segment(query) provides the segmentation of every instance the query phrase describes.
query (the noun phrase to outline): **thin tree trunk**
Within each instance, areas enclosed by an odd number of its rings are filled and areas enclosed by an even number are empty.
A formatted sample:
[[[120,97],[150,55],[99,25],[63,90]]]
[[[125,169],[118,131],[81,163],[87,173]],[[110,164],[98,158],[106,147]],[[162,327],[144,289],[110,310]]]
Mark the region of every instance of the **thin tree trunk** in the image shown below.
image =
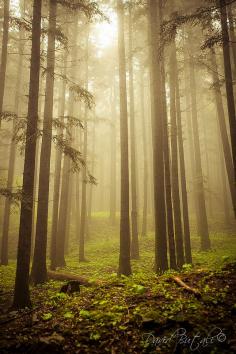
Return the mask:
[[[226,182],[227,178],[226,164],[225,163],[223,147],[221,146],[220,145],[219,163],[220,175],[222,187],[222,197],[223,203],[224,217],[223,221],[224,220],[225,225],[229,225],[230,223],[230,212],[228,196],[227,186]],[[218,128],[219,134],[219,139],[221,139],[219,126]]]
[[[139,259],[139,253],[138,230],[138,222],[137,199],[137,191],[136,168],[136,145],[135,128],[134,95],[134,87],[133,80],[134,82],[133,67],[133,36],[132,19],[132,15],[131,4],[129,7],[129,87],[130,109],[130,147],[131,169],[131,223],[132,227],[131,240],[131,259]]]
[[[68,206],[66,218],[65,241],[65,255],[68,255],[69,251],[69,246],[71,229],[72,217],[72,205],[73,201],[72,200],[74,185],[74,176],[71,170],[70,171],[68,177],[67,183],[69,188],[68,189],[67,202]]]
[[[71,164],[70,157],[64,153],[64,159],[62,172],[61,187],[60,201],[59,205],[58,218],[57,232],[56,251],[56,267],[63,267],[66,265],[65,258],[65,253],[66,231],[67,215],[69,208],[68,209],[69,180]],[[72,56],[72,62],[75,62],[77,59],[77,52],[78,48],[77,44],[78,22],[78,18],[76,14],[74,22],[73,33],[74,35],[72,41],[74,45],[74,50]],[[73,94],[70,90],[69,95],[68,104],[69,108],[68,113],[69,117],[73,116],[74,112],[74,99]],[[68,124],[67,128],[66,137],[66,142],[71,143],[71,132]],[[73,79],[76,75],[76,66],[74,65],[71,72],[71,76]]]
[[[235,25],[234,20],[235,22],[234,16],[232,12],[232,6],[230,3],[227,8],[228,12],[229,26],[230,36],[232,52],[233,56],[234,64],[234,70],[236,70],[236,40],[235,29]]]
[[[180,176],[182,199],[183,219],[184,237],[185,261],[191,265],[192,261],[191,246],[189,216],[188,203],[187,188],[186,181],[185,160],[183,140],[182,131],[182,121],[180,101],[179,82],[178,69],[176,53],[176,47],[174,50],[175,80],[176,104],[177,131],[178,141],[179,158]]]
[[[177,264],[180,268],[184,263],[184,257],[183,234],[182,225],[181,210],[180,201],[179,178],[178,153],[177,131],[176,104],[176,81],[177,76],[176,72],[175,53],[176,49],[175,47],[175,43],[173,43],[171,48],[170,63],[170,69],[169,73],[170,79],[170,107],[171,129],[171,170],[172,194],[173,206],[174,218],[175,238],[176,244]]]
[[[58,224],[60,192],[61,176],[62,152],[60,148],[56,148],[55,167],[54,183],[53,198],[52,222],[51,235],[51,247],[50,256],[51,260],[50,269],[55,271],[56,267],[56,259],[57,239],[58,229],[57,231]],[[60,100],[58,111],[60,122],[64,123],[65,105],[66,82],[64,79],[61,83],[61,88],[59,94],[59,102]],[[67,52],[65,49],[64,59],[63,62],[64,63],[63,76],[66,76]],[[57,135],[59,138],[63,138],[63,130],[60,126],[57,130]]]
[[[16,308],[23,308],[31,305],[29,289],[29,274],[30,260],[31,242],[32,220],[33,194],[34,183],[35,161],[36,144],[37,134],[38,110],[39,81],[40,63],[40,46],[41,24],[41,14],[42,0],[34,0],[33,7],[32,36],[32,47],[31,52],[30,75],[29,96],[28,109],[28,118],[26,136],[25,156],[23,178],[23,198],[21,203],[20,222],[18,248],[14,296],[13,305]]]
[[[92,137],[92,147],[91,166],[91,172],[92,176],[94,176],[95,164],[95,153],[96,149],[95,146],[96,140],[96,136],[95,121],[96,117],[94,116],[93,126]],[[90,184],[89,189],[88,208],[88,223],[91,223],[92,219],[92,213],[93,195],[93,191],[94,185],[92,184]]]
[[[85,116],[84,131],[83,152],[83,156],[85,163],[85,165],[83,169],[82,178],[82,183],[81,204],[81,216],[80,229],[79,250],[79,262],[82,262],[86,260],[85,257],[85,235],[86,231],[87,213],[87,188],[86,173],[87,153],[87,131],[88,127],[87,126],[87,106],[85,109]]]
[[[82,182],[81,205],[81,215],[80,228],[79,251],[79,262],[81,262],[86,261],[85,254],[85,237],[87,225],[87,216],[88,218],[87,211],[87,182],[86,178],[87,174],[87,155],[88,125],[87,121],[88,117],[88,108],[89,107],[85,106],[84,121],[85,119],[84,128],[83,153],[83,156],[85,164],[82,175]],[[85,79],[86,89],[88,89],[88,74],[89,76],[88,69],[89,47],[89,28],[88,30],[86,42],[86,58]]]
[[[192,117],[191,117],[193,133],[194,146],[195,158],[195,173],[194,177],[196,182],[194,183],[196,186],[196,201],[199,215],[197,215],[198,219],[197,225],[198,229],[198,233],[200,237],[201,241],[201,250],[209,250],[211,246],[210,242],[207,217],[204,192],[204,187],[202,171],[201,155],[199,137],[199,133],[197,111],[196,90],[195,71],[194,62],[192,56],[190,59],[190,89],[191,99]]]
[[[45,103],[44,112],[43,131],[40,160],[39,181],[38,197],[37,220],[36,227],[35,244],[33,261],[31,273],[31,278],[34,284],[44,283],[47,279],[46,253],[47,247],[48,223],[49,188],[50,178],[51,146],[52,136],[53,110],[54,86],[55,55],[55,42],[56,26],[57,4],[54,0],[50,0],[49,11],[48,47],[47,52],[47,73],[46,80]]]
[[[186,97],[185,104],[185,112],[186,131],[187,141],[188,145],[186,151],[188,154],[188,162],[185,166],[189,166],[189,171],[190,179],[189,188],[191,192],[190,197],[190,201],[193,201],[192,209],[196,214],[196,224],[199,220],[199,213],[197,199],[196,191],[196,187],[194,182],[195,166],[195,157],[193,141],[193,132],[191,119],[190,114],[191,116],[190,90],[188,70],[189,69],[188,65],[189,61],[188,56],[188,44],[186,40],[184,47],[184,83],[185,99]]]
[[[66,223],[66,217],[68,210],[68,188],[69,188],[68,184],[70,169],[70,158],[66,155],[64,153],[64,159],[62,172],[62,176],[60,200],[58,216],[57,236],[56,247],[56,267],[64,267],[66,266],[65,257],[65,245]]]
[[[36,148],[35,169],[34,187],[33,200],[32,221],[32,227],[31,248],[31,257],[33,257],[34,251],[35,233],[36,229],[37,207],[38,189],[39,175],[38,170],[39,172],[40,154],[42,139],[42,138],[43,137],[39,136],[36,143]],[[41,117],[43,113],[42,114],[44,107],[44,99],[43,101],[44,93],[43,94],[44,87],[43,76],[42,74],[40,78],[39,91],[38,112],[38,116]],[[39,117],[38,126],[38,130],[42,131],[41,120]],[[41,53],[44,49],[44,43],[42,43],[41,48]]]
[[[119,273],[127,276],[131,274],[130,251],[130,232],[129,209],[129,162],[128,139],[128,123],[127,100],[126,75],[125,49],[124,30],[124,7],[123,0],[117,0],[118,22],[118,49],[119,71],[120,102],[120,138],[121,160],[121,193],[120,216],[120,243],[119,266]]]
[[[227,103],[228,113],[230,132],[231,142],[232,154],[234,170],[234,182],[236,179],[236,121],[235,110],[234,95],[233,88],[232,71],[231,67],[230,54],[229,37],[227,20],[226,5],[226,0],[220,0],[220,15],[222,31],[223,43],[223,49],[224,67],[225,79],[226,91]]]
[[[162,86],[162,96],[163,104],[162,102],[163,110],[163,140],[165,171],[165,188],[166,210],[167,223],[168,241],[169,249],[170,269],[177,269],[176,255],[175,240],[174,225],[173,218],[172,195],[171,177],[170,170],[170,156],[169,152],[168,131],[168,127],[167,104],[166,99],[165,76],[165,69],[164,62],[165,61],[161,60]]]
[[[149,181],[148,176],[148,161],[147,142],[147,138],[146,123],[145,118],[144,97],[144,73],[142,68],[140,71],[140,91],[141,113],[142,130],[143,154],[143,159],[144,167],[143,165],[144,170],[143,177],[143,205],[142,226],[142,233],[141,231],[142,236],[146,236],[147,234],[147,217],[148,195],[148,185]]]
[[[4,13],[3,28],[2,49],[1,55],[0,76],[0,129],[1,127],[1,116],[3,109],[3,105],[5,86],[6,71],[7,63],[7,49],[8,45],[9,29],[9,14],[10,0],[4,0]]]
[[[116,219],[116,163],[117,165],[116,156],[116,146],[117,142],[116,129],[116,102],[115,97],[116,99],[115,80],[113,86],[113,96],[111,91],[111,125],[110,123],[111,131],[111,139],[110,144],[111,142],[111,148],[110,175],[110,221],[112,225],[115,225]]]
[[[80,194],[81,196],[80,189],[80,173],[77,173],[76,178],[76,215],[77,213],[76,222],[76,239],[79,240],[80,238],[80,226],[81,218],[80,220],[81,215],[80,198],[81,200]]]
[[[217,65],[215,53],[214,48],[211,51],[211,61],[213,69],[212,72],[212,76],[214,84],[214,93],[217,111],[217,116],[219,128],[222,144],[224,156],[225,163],[231,196],[232,202],[235,217],[236,219],[236,188],[234,174],[233,164],[230,146],[227,131],[225,117],[223,102],[221,93],[220,84]]]
[[[8,245],[9,229],[10,215],[11,205],[10,200],[6,197],[4,210],[3,223],[2,243],[1,252],[1,265],[8,265]],[[15,93],[14,112],[18,117],[19,111],[20,97],[22,77],[23,52],[23,40],[22,31],[20,31],[19,46],[19,58],[17,70],[16,86]],[[14,130],[15,132],[16,121],[16,117],[13,122],[12,134],[12,138],[10,148],[9,164],[8,169],[7,188],[11,190],[13,186],[14,173],[15,169],[16,148],[17,148],[15,140],[13,138]]]
[[[167,248],[166,223],[166,217],[165,196],[164,192],[165,188],[164,174],[163,141],[163,128],[162,103],[160,86],[161,80],[161,73],[158,49],[159,45],[159,38],[160,22],[157,13],[157,2],[149,0],[148,4],[150,28],[150,41],[151,39],[150,47],[151,69],[151,85],[152,89],[151,92],[152,98],[151,102],[152,106],[152,124],[153,146],[153,166],[154,188],[154,202],[155,224],[155,270],[158,272],[162,272],[168,269]]]

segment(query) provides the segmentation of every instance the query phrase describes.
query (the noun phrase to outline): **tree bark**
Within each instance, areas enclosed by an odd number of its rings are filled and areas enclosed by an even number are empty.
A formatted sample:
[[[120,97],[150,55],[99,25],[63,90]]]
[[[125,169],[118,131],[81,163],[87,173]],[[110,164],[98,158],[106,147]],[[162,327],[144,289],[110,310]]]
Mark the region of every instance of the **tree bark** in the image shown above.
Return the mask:
[[[6,71],[7,63],[7,49],[8,45],[9,29],[9,14],[10,0],[4,0],[4,12],[3,29],[2,48],[1,55],[0,76],[0,129],[1,127],[1,116],[3,109],[3,105],[5,86]]]
[[[121,160],[121,193],[120,216],[120,243],[119,266],[119,273],[127,276],[131,274],[130,251],[130,232],[129,209],[129,162],[128,139],[128,124],[127,101],[126,74],[125,49],[124,30],[124,9],[123,0],[117,0],[118,22],[118,49],[119,71],[120,104],[120,138]]]
[[[9,230],[10,216],[11,204],[10,200],[6,197],[5,203],[3,221],[2,243],[1,252],[1,265],[8,265],[8,242]],[[19,57],[17,69],[16,86],[15,93],[14,112],[18,117],[19,111],[20,97],[22,77],[23,52],[23,46],[24,48],[23,41],[22,30],[20,31],[19,46]],[[13,186],[14,173],[15,169],[16,148],[17,148],[15,140],[13,139],[13,135],[15,130],[16,122],[17,117],[13,122],[12,134],[12,138],[10,148],[9,160],[8,171],[7,184],[7,188],[11,190]]]
[[[51,260],[50,267],[51,271],[56,269],[56,262],[57,236],[58,232],[57,227],[58,227],[59,207],[60,194],[61,176],[62,152],[60,148],[56,148],[55,165],[54,179],[53,202],[52,217],[51,240],[51,247],[50,256]],[[59,118],[62,123],[64,122],[65,108],[66,81],[64,79],[61,83],[61,88],[59,92],[59,99],[60,101],[58,111]],[[63,64],[64,62],[63,76],[66,76],[67,52],[65,49]],[[63,130],[60,126],[57,130],[57,136],[63,138]]]
[[[163,114],[163,136],[164,152],[165,174],[165,189],[166,211],[167,223],[168,241],[169,249],[170,269],[177,269],[176,255],[175,240],[174,225],[173,218],[172,195],[171,177],[170,170],[170,155],[169,150],[168,131],[168,127],[167,104],[166,99],[165,76],[165,69],[164,62],[162,59],[161,63],[162,67],[162,84]]]
[[[204,188],[202,169],[201,155],[199,137],[199,133],[197,112],[196,89],[195,73],[195,69],[194,62],[192,57],[190,57],[190,87],[191,101],[192,117],[191,117],[193,133],[194,150],[195,156],[195,171],[194,175],[195,183],[196,202],[198,211],[197,214],[197,223],[198,233],[200,237],[201,241],[201,249],[205,251],[210,249],[211,245],[210,242],[207,217],[205,201]]]
[[[32,38],[32,43],[30,69],[29,101],[28,104],[28,116],[26,136],[25,156],[23,178],[23,199],[21,203],[20,222],[18,247],[16,273],[14,295],[13,306],[16,308],[23,308],[31,305],[29,287],[29,273],[30,261],[31,241],[32,219],[33,193],[34,183],[35,161],[36,144],[37,134],[38,110],[39,81],[40,63],[40,46],[41,24],[41,14],[42,0],[34,0],[33,7]]]
[[[160,86],[161,80],[161,73],[158,49],[159,45],[159,41],[160,21],[158,21],[157,8],[157,2],[149,0],[148,5],[150,29],[150,37],[151,43],[150,43],[151,73],[151,83],[152,91],[151,89],[152,101],[151,99],[152,107],[152,123],[153,157],[154,194],[155,231],[155,270],[158,272],[162,272],[168,269],[167,248],[166,225],[166,216],[165,197],[164,193],[165,187],[164,177],[163,138],[163,128],[162,105]]]
[[[139,259],[139,252],[138,229],[138,222],[137,199],[137,191],[136,168],[136,145],[135,128],[134,95],[134,85],[133,80],[134,82],[133,67],[133,36],[132,19],[132,15],[131,4],[129,7],[129,66],[128,64],[129,70],[129,87],[130,109],[130,143],[131,175],[131,231],[132,229],[131,236],[131,259]]]
[[[56,250],[56,267],[63,267],[66,265],[65,258],[65,251],[67,214],[69,209],[68,205],[69,183],[68,184],[70,173],[71,164],[70,157],[64,153],[64,158],[62,171],[61,186],[61,190],[59,206],[58,217],[57,233]],[[73,32],[72,45],[74,45],[74,50],[72,56],[72,62],[75,62],[77,59],[77,52],[78,48],[77,44],[78,22],[78,18],[76,13],[73,28]],[[73,94],[70,90],[68,101],[68,115],[71,117],[74,113],[74,101]],[[71,130],[69,126],[67,126],[66,137],[66,141],[71,144]],[[76,75],[76,66],[74,65],[71,72],[71,76],[73,79]]]
[[[148,176],[148,161],[147,142],[147,138],[146,123],[145,118],[144,97],[144,73],[142,68],[140,71],[140,93],[141,111],[142,133],[143,157],[143,161],[144,165],[143,166],[144,170],[143,177],[143,205],[142,226],[142,233],[141,231],[142,236],[146,236],[147,234],[147,218],[148,196],[148,185],[149,181]]]
[[[212,72],[212,77],[214,85],[214,93],[217,111],[217,115],[218,123],[221,139],[223,150],[225,163],[229,185],[232,202],[234,213],[236,219],[236,188],[234,174],[233,164],[230,146],[228,136],[225,118],[224,108],[223,103],[220,86],[219,79],[218,70],[215,53],[213,48],[211,51],[211,61],[213,69]]]
[[[230,131],[231,143],[232,153],[234,172],[234,184],[236,179],[236,123],[235,108],[233,88],[232,70],[231,65],[230,55],[229,36],[227,20],[226,5],[226,0],[220,0],[220,15],[222,32],[223,42],[223,49],[224,67],[225,79],[226,91],[227,103],[229,123]]]
[[[85,254],[85,236],[87,229],[88,216],[87,211],[87,164],[88,130],[88,121],[87,123],[88,115],[88,108],[85,104],[84,121],[85,121],[84,126],[83,152],[83,156],[85,164],[82,175],[82,181],[81,204],[81,215],[80,228],[79,251],[79,262],[83,262],[86,261]],[[86,47],[85,80],[85,84],[87,90],[88,88],[89,68],[88,64],[89,52],[89,28],[87,30]]]
[[[86,174],[87,154],[87,131],[88,127],[87,122],[87,106],[85,109],[85,117],[84,130],[83,151],[83,156],[85,163],[85,167],[83,168],[82,179],[82,183],[81,204],[81,216],[80,229],[79,250],[79,262],[81,262],[86,261],[85,254],[85,235],[86,231],[87,215],[87,187]]]
[[[56,27],[57,5],[56,0],[50,0],[49,9],[48,47],[47,52],[47,72],[46,81],[45,100],[44,113],[43,130],[41,150],[40,161],[39,179],[38,200],[37,217],[35,241],[34,255],[31,273],[31,279],[34,284],[44,283],[47,279],[46,253],[47,247],[48,223],[49,186],[50,180],[51,145],[52,139],[53,107],[54,89],[55,52],[55,41]]]
[[[234,16],[232,12],[232,4],[229,4],[227,8],[229,23],[229,31],[231,43],[232,52],[234,64],[234,69],[236,72],[236,42],[235,27],[234,20],[235,22]]]
[[[110,123],[111,131],[111,142],[110,140],[111,148],[111,152],[110,169],[111,167],[110,174],[110,221],[113,226],[115,225],[116,219],[116,166],[117,162],[116,159],[117,155],[116,150],[117,139],[116,132],[116,99],[115,101],[116,95],[115,81],[114,79],[113,90],[111,90],[111,125]]]
[[[181,186],[182,200],[183,218],[184,238],[185,260],[188,264],[192,263],[191,243],[190,236],[189,211],[188,206],[187,186],[186,182],[185,159],[183,140],[182,129],[182,121],[180,101],[179,83],[178,68],[176,53],[176,48],[174,48],[174,55],[175,77],[175,81],[176,103],[176,108],[177,128],[178,144],[179,158],[180,178]]]
[[[93,129],[92,132],[92,146],[91,165],[91,172],[92,176],[94,176],[95,164],[95,160],[96,142],[96,123],[95,121],[96,117],[94,113]],[[92,184],[90,184],[89,188],[88,207],[88,223],[91,223],[92,219],[92,215],[93,197],[93,193],[94,185]]]
[[[176,77],[177,79],[176,70],[177,70],[176,66],[175,57],[176,53],[175,42],[174,42],[171,47],[170,64],[169,77],[170,85],[170,108],[171,130],[171,172],[172,192],[173,208],[174,218],[175,238],[176,244],[177,264],[180,268],[184,263],[184,256],[183,237],[182,222],[180,201],[179,178],[178,152],[177,131],[177,121],[176,114],[177,116],[176,107],[177,109],[176,100]]]

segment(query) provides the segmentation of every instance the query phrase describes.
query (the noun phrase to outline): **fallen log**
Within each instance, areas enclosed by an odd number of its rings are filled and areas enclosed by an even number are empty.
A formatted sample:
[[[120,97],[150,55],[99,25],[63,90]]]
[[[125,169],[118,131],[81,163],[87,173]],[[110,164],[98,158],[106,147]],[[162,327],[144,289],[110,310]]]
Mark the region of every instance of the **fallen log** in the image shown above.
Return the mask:
[[[195,298],[201,298],[201,294],[199,290],[191,287],[189,286],[178,277],[177,276],[173,276],[172,278],[177,284],[188,292],[193,294],[197,297]]]
[[[48,275],[48,279],[62,281],[78,281],[81,285],[86,286],[101,285],[105,284],[101,281],[91,281],[88,279],[84,277],[69,273],[61,273],[49,270],[47,273]]]

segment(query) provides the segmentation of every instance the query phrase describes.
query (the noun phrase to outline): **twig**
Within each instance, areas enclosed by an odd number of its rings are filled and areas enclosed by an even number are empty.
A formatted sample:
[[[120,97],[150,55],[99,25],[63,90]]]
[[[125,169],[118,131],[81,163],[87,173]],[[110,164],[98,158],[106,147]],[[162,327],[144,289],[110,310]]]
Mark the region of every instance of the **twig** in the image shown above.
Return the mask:
[[[178,277],[177,276],[173,276],[172,278],[179,286],[183,288],[190,293],[194,294],[197,297],[195,298],[199,298],[201,297],[201,293],[196,289],[189,286],[185,283]]]

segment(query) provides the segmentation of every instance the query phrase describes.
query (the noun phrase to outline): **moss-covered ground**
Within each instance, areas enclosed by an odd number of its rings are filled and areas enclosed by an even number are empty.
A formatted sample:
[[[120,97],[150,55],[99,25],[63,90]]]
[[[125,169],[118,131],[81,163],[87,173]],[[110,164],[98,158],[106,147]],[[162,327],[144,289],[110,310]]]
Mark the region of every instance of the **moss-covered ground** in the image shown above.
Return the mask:
[[[90,238],[86,244],[86,252],[87,262],[79,263],[77,242],[75,236],[69,247],[69,254],[66,258],[67,267],[58,271],[84,276],[91,281],[91,286],[81,286],[80,293],[66,294],[59,292],[63,282],[49,280],[46,284],[30,288],[33,308],[20,311],[9,310],[12,300],[15,271],[15,261],[11,260],[9,266],[0,267],[1,286],[0,291],[0,353],[109,353],[116,354],[139,353],[236,353],[236,234],[231,230],[211,233],[212,249],[208,252],[199,252],[199,239],[197,235],[192,236],[193,256],[193,267],[185,265],[180,273],[168,272],[160,276],[156,275],[153,270],[154,241],[152,233],[140,239],[140,260],[132,260],[133,275],[129,278],[117,276],[118,255],[119,247],[117,229],[110,226],[104,217],[94,218],[90,231]],[[172,280],[175,274],[187,284],[199,290],[200,298],[188,292]]]

